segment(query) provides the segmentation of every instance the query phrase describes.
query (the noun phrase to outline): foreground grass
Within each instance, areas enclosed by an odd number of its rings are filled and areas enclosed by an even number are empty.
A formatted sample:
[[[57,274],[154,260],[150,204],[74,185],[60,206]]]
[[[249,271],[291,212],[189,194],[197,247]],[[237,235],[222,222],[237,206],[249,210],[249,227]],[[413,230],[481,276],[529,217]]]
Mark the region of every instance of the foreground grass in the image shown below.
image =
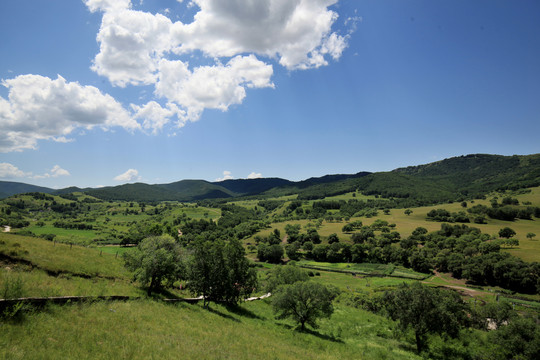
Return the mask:
[[[319,330],[303,333],[292,329],[293,324],[286,321],[276,321],[273,317],[270,306],[264,301],[249,303],[234,311],[214,304],[209,311],[198,305],[177,304],[173,305],[145,300],[130,302],[106,302],[58,307],[52,307],[47,311],[28,315],[21,323],[0,323],[0,359],[26,359],[31,358],[50,359],[67,358],[90,359],[162,359],[166,358],[207,359],[417,359],[409,344],[393,339],[391,325],[387,320],[364,311],[338,305],[332,319],[323,321]]]
[[[114,254],[102,253],[95,249],[90,249],[82,247],[56,243],[39,238],[35,238],[3,233],[0,233],[0,253],[10,257],[14,259],[27,261],[39,268],[51,272],[79,274],[83,276],[117,278],[130,278],[120,258],[116,258]]]
[[[4,268],[0,268],[0,290],[5,288],[10,283],[16,280],[22,283],[21,294],[16,297],[42,297],[65,296],[108,296],[113,295],[136,296],[145,296],[145,291],[127,280],[123,279],[114,279],[94,278],[90,279],[64,274],[57,276],[50,276],[44,270],[23,268],[12,265]]]

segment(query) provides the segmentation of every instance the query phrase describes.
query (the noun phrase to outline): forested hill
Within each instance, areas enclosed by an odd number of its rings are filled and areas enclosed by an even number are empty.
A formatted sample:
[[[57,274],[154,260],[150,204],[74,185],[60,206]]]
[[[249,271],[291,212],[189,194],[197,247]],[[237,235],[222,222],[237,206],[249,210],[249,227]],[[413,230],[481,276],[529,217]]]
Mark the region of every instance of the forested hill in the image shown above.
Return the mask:
[[[413,200],[419,204],[435,203],[482,196],[493,190],[516,189],[536,186],[540,186],[540,154],[521,156],[510,156],[475,154],[446,159],[428,164],[397,169],[387,172],[328,175],[296,182],[278,178],[242,179],[211,182],[200,180],[184,180],[168,184],[159,184],[151,185],[139,183],[94,189],[71,188],[56,190],[21,183],[7,182],[0,182],[0,197],[6,197],[23,192],[38,192],[63,194],[75,191],[82,191],[101,199],[108,200],[149,201],[194,201],[208,199],[217,199],[234,198],[246,196],[269,197],[298,194],[298,199],[316,199],[356,191],[371,195],[378,195],[389,198],[404,198]]]
[[[35,192],[47,193],[51,193],[55,191],[54,189],[17,182],[0,181],[0,198],[5,198],[14,195],[22,193]]]
[[[315,199],[356,190],[369,195],[378,195],[388,198],[405,198],[414,199],[417,204],[424,204],[451,201],[463,198],[475,198],[496,190],[515,189],[540,186],[540,154],[521,156],[509,156],[476,154],[451,158],[429,164],[397,169],[389,172],[379,172],[356,178],[349,178],[325,184],[319,184],[302,189],[298,189],[299,199]],[[284,194],[286,189],[273,189],[268,192],[275,195]]]

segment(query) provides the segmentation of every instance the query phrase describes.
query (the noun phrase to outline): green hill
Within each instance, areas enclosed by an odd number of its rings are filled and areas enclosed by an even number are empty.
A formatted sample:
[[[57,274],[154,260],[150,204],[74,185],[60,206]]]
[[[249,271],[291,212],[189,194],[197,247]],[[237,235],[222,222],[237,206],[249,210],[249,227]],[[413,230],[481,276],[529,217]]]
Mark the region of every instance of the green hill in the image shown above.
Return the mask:
[[[27,192],[39,192],[64,194],[75,191],[84,191],[93,196],[105,200],[148,201],[194,201],[208,199],[221,199],[245,196],[257,196],[272,197],[298,194],[299,199],[318,199],[350,192],[359,191],[367,195],[378,195],[389,198],[407,198],[423,204],[453,201],[463,198],[477,198],[495,190],[512,190],[540,185],[540,154],[520,156],[509,156],[477,154],[451,158],[428,164],[397,169],[387,172],[328,175],[296,182],[278,178],[244,179],[227,180],[219,182],[210,182],[202,180],[184,180],[167,184],[150,185],[139,183],[94,189],[81,189],[74,187],[56,190],[26,184],[9,182],[0,182],[0,195],[4,197]]]
[[[0,198],[5,198],[14,195],[22,193],[35,192],[48,193],[52,193],[56,190],[52,189],[23,183],[16,182],[0,181]]]

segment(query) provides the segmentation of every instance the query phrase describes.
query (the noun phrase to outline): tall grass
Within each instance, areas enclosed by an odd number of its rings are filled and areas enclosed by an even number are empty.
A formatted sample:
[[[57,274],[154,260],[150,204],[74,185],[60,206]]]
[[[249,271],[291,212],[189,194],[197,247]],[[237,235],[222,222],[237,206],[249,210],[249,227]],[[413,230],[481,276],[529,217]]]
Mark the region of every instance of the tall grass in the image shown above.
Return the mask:
[[[30,314],[22,324],[0,324],[0,358],[11,359],[28,359],[32,358],[53,359],[63,358],[98,359],[262,359],[418,359],[410,350],[410,345],[394,339],[390,325],[385,319],[357,309],[338,306],[333,320],[321,322],[321,328],[316,331],[300,332],[293,329],[291,323],[275,321],[269,304],[263,301],[246,304],[237,309],[228,309],[222,306],[212,305],[211,310],[207,310],[198,305],[177,304],[173,305],[145,300],[133,302],[107,302],[59,307],[52,307],[46,312]]]
[[[71,273],[83,276],[94,277],[127,278],[128,274],[124,268],[121,259],[115,257],[115,255],[103,253],[100,255],[99,251],[78,246],[72,246],[65,244],[56,243],[38,238],[27,237],[4,233],[0,233],[0,253],[7,255],[12,258],[31,262],[33,265],[49,272],[58,273]]]

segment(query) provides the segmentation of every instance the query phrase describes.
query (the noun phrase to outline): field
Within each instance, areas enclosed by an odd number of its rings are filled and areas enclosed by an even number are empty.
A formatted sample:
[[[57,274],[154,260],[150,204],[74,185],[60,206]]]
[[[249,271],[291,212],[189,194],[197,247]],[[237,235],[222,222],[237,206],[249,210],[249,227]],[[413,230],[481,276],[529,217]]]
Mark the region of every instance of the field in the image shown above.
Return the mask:
[[[304,333],[292,331],[290,322],[274,320],[268,304],[263,301],[246,304],[235,310],[216,305],[207,310],[198,305],[169,305],[155,301],[143,300],[132,302],[99,303],[56,307],[51,307],[48,311],[29,315],[25,322],[19,325],[1,324],[0,329],[3,335],[0,340],[0,358],[11,359],[46,358],[112,359],[177,358],[180,353],[182,358],[195,359],[345,359],[419,359],[410,350],[410,345],[392,338],[391,324],[384,319],[367,312],[344,306],[338,306],[331,320],[322,321],[320,329]]]
[[[516,231],[516,237],[519,241],[519,247],[504,249],[512,254],[530,262],[535,261],[540,263],[540,219],[535,217],[531,220],[517,219],[513,221],[506,221],[494,219],[489,219],[487,224],[470,223],[466,225],[478,228],[484,233],[490,234],[494,238],[498,238],[498,233],[501,228],[510,227]],[[359,220],[365,225],[370,225],[377,220],[384,220],[391,224],[396,224],[395,228],[403,238],[410,236],[414,229],[418,227],[424,227],[430,232],[440,230],[441,226],[440,222],[426,220],[426,216],[429,211],[436,209],[445,209],[451,212],[466,211],[467,208],[463,208],[459,202],[439,205],[411,208],[412,214],[406,215],[403,209],[390,209],[388,216],[379,211],[377,216],[369,217],[353,217],[348,222]],[[324,238],[333,233],[337,234],[340,239],[350,243],[351,233],[343,233],[342,228],[348,221],[323,221],[321,226],[317,231]],[[286,222],[272,223],[270,228],[263,230],[246,240],[245,243],[253,243],[254,236],[268,236],[274,229],[278,229],[281,233],[285,235],[285,225],[290,224],[299,224],[303,230],[310,224],[315,224],[314,220],[291,220]],[[521,202],[530,203],[534,206],[540,206],[540,187],[531,188],[531,193],[514,195]],[[469,207],[478,204],[490,206],[490,199],[496,197],[501,198],[505,195],[495,194],[484,200],[476,200],[467,203]],[[531,240],[525,236],[529,233],[534,233],[538,235]],[[351,194],[345,194],[342,199],[352,199]],[[339,199],[339,196],[325,199]]]
[[[132,281],[132,275],[124,266],[122,254],[135,250],[133,246],[117,246],[141,235],[150,236],[155,232],[176,235],[183,224],[215,224],[226,216],[234,224],[235,216],[248,216],[246,223],[259,226],[242,239],[250,259],[257,261],[256,236],[268,236],[277,228],[284,244],[287,224],[298,224],[303,234],[310,228],[316,228],[323,244],[327,244],[329,235],[336,233],[341,243],[352,244],[352,232],[342,232],[344,224],[360,220],[366,227],[378,220],[386,220],[405,240],[420,226],[431,232],[441,229],[441,223],[425,220],[429,211],[442,208],[451,212],[466,211],[461,202],[411,208],[412,213],[406,215],[404,209],[389,209],[386,214],[379,208],[377,215],[340,219],[338,210],[329,210],[325,219],[300,219],[288,210],[289,204],[298,203],[293,196],[272,199],[283,201],[277,209],[265,213],[257,199],[230,202],[247,210],[232,212],[226,208],[169,202],[154,204],[142,204],[126,202],[103,202],[81,195],[89,205],[54,196],[62,211],[77,210],[72,216],[57,213],[31,196],[25,194],[22,198],[24,219],[29,220],[29,226],[11,229],[11,233],[0,233],[0,291],[12,297],[81,296],[123,295],[133,297],[128,301],[92,301],[27,310],[21,317],[0,323],[0,358],[12,359],[41,358],[121,359],[174,358],[181,354],[183,358],[318,359],[421,359],[415,352],[414,337],[411,331],[401,334],[392,320],[363,309],[364,304],[401,285],[421,282],[432,287],[452,289],[474,308],[505,301],[521,314],[537,316],[540,309],[540,295],[517,293],[501,287],[472,285],[464,279],[455,279],[448,273],[422,273],[394,263],[369,263],[325,262],[302,258],[295,263],[308,273],[312,281],[337,288],[340,292],[333,304],[335,310],[330,319],[320,319],[320,328],[300,331],[292,320],[276,320],[270,299],[242,303],[238,308],[214,304],[207,310],[201,304],[167,303],[161,300],[167,297],[192,297],[184,279],[163,293],[149,297],[141,285]],[[496,239],[501,228],[508,226],[516,231],[520,246],[502,249],[527,261],[540,261],[540,240],[525,237],[530,232],[540,235],[540,218],[529,220],[502,221],[488,218],[488,224],[469,224]],[[459,341],[430,336],[430,347],[441,356],[447,351],[461,351],[472,354],[486,344],[486,332],[467,328]],[[533,188],[530,193],[510,194],[522,203],[540,207],[540,188]],[[255,262],[261,286],[255,293],[261,296],[267,273],[279,265]],[[375,201],[375,197],[352,192],[324,199],[328,201],[354,200]],[[467,207],[479,204],[489,206],[494,196],[499,199],[509,194],[492,194],[484,200],[467,201]],[[313,209],[314,199],[300,204],[304,211]],[[59,221],[67,222],[76,228],[60,228]],[[374,236],[382,238],[383,231],[379,229]],[[0,204],[3,214],[9,208]],[[187,243],[181,234],[177,241]],[[399,246],[399,239],[390,246]],[[229,230],[232,234],[237,228],[233,226]],[[242,223],[237,227],[246,232]]]

